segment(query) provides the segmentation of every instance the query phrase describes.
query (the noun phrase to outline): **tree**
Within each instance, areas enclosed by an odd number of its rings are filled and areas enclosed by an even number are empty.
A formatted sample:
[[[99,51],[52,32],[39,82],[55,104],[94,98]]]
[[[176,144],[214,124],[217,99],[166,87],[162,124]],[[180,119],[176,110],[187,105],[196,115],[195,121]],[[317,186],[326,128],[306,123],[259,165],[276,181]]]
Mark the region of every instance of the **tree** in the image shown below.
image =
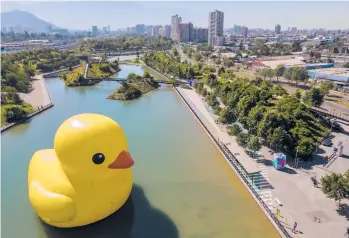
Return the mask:
[[[215,64],[220,65],[221,64],[221,60],[222,59],[218,58],[215,60]]]
[[[251,150],[255,152],[261,149],[261,144],[259,138],[256,136],[251,136],[249,139],[248,144],[248,148]]]
[[[263,79],[266,79],[266,77],[269,77],[270,80],[273,76],[274,75],[274,71],[272,69],[268,68],[263,68],[258,71],[258,72],[261,77],[263,77]]]
[[[298,88],[295,93],[296,98],[301,99],[302,96],[300,91]]]
[[[292,72],[292,80],[296,81],[296,87],[298,84],[298,82],[302,82],[306,81],[309,77],[308,71],[305,67],[295,66],[294,65]]]
[[[330,82],[324,81],[326,82],[322,82],[320,85],[320,88],[321,92],[325,95],[327,95],[329,92],[334,86],[332,82]]]
[[[221,123],[226,124],[230,124],[236,121],[236,117],[235,114],[231,108],[227,108],[223,109],[220,113],[219,119],[218,119]]]
[[[18,79],[16,74],[14,73],[10,73],[6,75],[6,81],[7,85],[15,88],[17,87]]]
[[[5,108],[5,114],[4,112],[5,117],[9,122],[12,121],[19,120],[23,118],[26,114],[26,113],[21,106],[17,106],[18,105],[14,106],[9,106]]]
[[[237,124],[232,124],[234,125],[229,126],[228,133],[230,135],[236,136],[242,132],[242,131],[241,127]]]
[[[241,132],[242,133],[238,134],[237,138],[237,142],[240,146],[245,147],[246,147],[249,141],[249,135],[245,133]]]
[[[303,137],[301,138],[300,139],[298,145],[296,148],[298,152],[299,153],[297,153],[299,157],[303,157],[303,158],[311,156],[314,149],[313,140],[310,138]]]
[[[19,95],[16,93],[14,93],[12,98],[12,102],[15,104],[22,104],[23,102]]]
[[[344,63],[343,66],[343,68],[349,68],[349,63]]]
[[[293,72],[292,74],[293,69],[292,66],[291,68],[285,69],[285,71],[283,73],[283,77],[288,80],[290,80],[288,81],[292,80],[292,76]]]
[[[200,61],[202,59],[202,55],[200,53],[196,53],[194,56],[194,57],[196,61]]]
[[[222,65],[218,70],[218,72],[217,72],[220,77],[224,72],[225,74],[225,69]]]
[[[321,183],[322,187],[321,188],[324,193],[329,197],[333,199],[338,202],[338,207],[340,204],[341,200],[345,198],[349,198],[349,176],[345,176],[338,173],[330,173],[332,174],[328,174],[321,178]]]
[[[278,78],[284,74],[285,70],[286,70],[285,65],[281,64],[278,64],[276,68],[274,69],[274,73],[277,79],[278,82]]]
[[[309,106],[319,106],[323,103],[325,95],[324,93],[321,89],[316,87],[312,87],[310,90],[305,93],[303,99],[305,103]]]

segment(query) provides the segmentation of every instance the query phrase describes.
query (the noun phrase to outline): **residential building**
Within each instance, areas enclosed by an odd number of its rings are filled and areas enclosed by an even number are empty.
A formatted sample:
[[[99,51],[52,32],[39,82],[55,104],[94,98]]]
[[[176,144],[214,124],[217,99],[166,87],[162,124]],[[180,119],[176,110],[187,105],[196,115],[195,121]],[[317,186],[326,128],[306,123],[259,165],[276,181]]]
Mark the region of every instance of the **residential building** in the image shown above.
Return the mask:
[[[223,29],[224,23],[224,13],[220,11],[216,10],[214,12],[210,12],[209,15],[208,35],[208,44],[214,46],[222,46],[224,43]]]
[[[171,37],[174,41],[178,41],[179,43],[180,39],[180,25],[182,22],[182,18],[177,15],[175,15],[171,17]]]
[[[98,35],[98,27],[96,26],[92,26],[92,33],[91,33],[93,37],[99,36]]]
[[[146,29],[145,30],[147,34],[152,34],[153,30],[153,26],[149,25],[151,26],[146,26]]]
[[[279,24],[278,23],[275,27],[275,34],[281,34],[281,25]]]
[[[7,31],[6,27],[2,27],[1,30],[2,33],[7,33]]]
[[[208,38],[208,29],[206,28],[194,28],[193,31],[193,36],[194,40],[192,41],[199,42],[207,42]]]
[[[248,33],[248,27],[244,26],[241,28],[241,32],[242,36],[247,37]]]
[[[189,23],[183,23],[181,24],[180,25],[180,42],[189,42],[190,38],[190,28]]]
[[[102,32],[105,33],[107,33],[107,27],[106,26],[102,28]]]
[[[107,26],[107,30],[110,34],[111,30],[110,25]]]
[[[159,37],[159,31],[161,27],[161,25],[155,25],[157,26],[153,26],[152,33],[153,36],[158,37]]]
[[[192,23],[190,22],[188,23],[189,27],[189,42],[194,42],[195,38],[194,37],[194,28]]]
[[[159,35],[163,37],[170,37],[171,35],[171,26],[169,25],[165,25],[161,27],[159,31]]]
[[[136,33],[139,34],[143,34],[145,31],[145,25],[143,24],[140,24],[136,25]]]

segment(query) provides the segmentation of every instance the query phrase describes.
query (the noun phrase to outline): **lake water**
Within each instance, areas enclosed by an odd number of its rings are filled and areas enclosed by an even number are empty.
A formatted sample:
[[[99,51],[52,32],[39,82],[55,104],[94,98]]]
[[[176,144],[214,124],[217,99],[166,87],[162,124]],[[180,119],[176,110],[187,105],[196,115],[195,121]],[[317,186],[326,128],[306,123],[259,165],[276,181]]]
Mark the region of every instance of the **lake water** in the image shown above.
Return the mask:
[[[1,198],[2,238],[29,238],[48,237],[53,238],[68,237],[158,238],[232,238],[265,237],[270,238],[280,237],[253,199],[248,193],[189,111],[171,87],[164,86],[145,95],[137,100],[130,102],[107,100],[107,96],[120,86],[117,82],[104,82],[92,87],[67,88],[58,78],[47,79],[47,85],[55,106],[32,119],[29,123],[17,126],[2,134]],[[53,147],[54,134],[61,123],[70,116],[86,112],[103,114],[112,118],[120,124],[126,133],[130,151],[135,161],[133,169],[134,185],[130,199],[118,212],[103,221],[86,227],[69,229],[58,229],[43,224],[36,216],[28,200],[27,187],[27,172],[28,164],[33,153],[38,150]],[[118,77],[125,77],[131,72],[143,74],[142,67],[122,65]],[[155,78],[162,77],[156,73]]]

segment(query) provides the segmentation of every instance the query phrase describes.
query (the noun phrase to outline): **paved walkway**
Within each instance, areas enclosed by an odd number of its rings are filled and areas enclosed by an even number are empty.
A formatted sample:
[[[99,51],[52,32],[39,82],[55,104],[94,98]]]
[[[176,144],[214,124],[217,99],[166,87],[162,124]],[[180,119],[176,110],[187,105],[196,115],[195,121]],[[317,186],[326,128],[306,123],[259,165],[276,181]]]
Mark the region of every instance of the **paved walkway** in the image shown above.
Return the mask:
[[[36,75],[34,80],[32,83],[33,90],[29,93],[27,94],[23,93],[19,93],[21,99],[30,104],[34,107],[35,111],[38,107],[49,105],[48,104],[52,103],[49,94],[48,90],[46,86],[45,80],[42,75]]]

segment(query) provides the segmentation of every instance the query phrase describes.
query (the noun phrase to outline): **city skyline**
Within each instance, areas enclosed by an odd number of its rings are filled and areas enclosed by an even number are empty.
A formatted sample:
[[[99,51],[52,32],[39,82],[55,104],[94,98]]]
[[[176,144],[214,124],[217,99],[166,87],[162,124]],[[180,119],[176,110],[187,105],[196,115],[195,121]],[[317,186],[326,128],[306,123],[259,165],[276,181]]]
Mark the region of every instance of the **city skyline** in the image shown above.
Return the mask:
[[[76,29],[90,29],[91,25],[102,26],[110,25],[112,30],[134,26],[138,24],[153,25],[171,25],[171,16],[178,14],[188,22],[192,22],[195,26],[208,28],[208,13],[216,10],[223,11],[225,16],[224,24],[224,28],[230,28],[235,25],[244,25],[250,29],[255,28],[274,29],[276,24],[280,24],[282,31],[290,27],[296,27],[300,29],[322,28],[331,29],[349,29],[349,23],[343,21],[343,17],[349,7],[349,2],[200,2],[200,8],[197,7],[198,2],[32,2],[28,3],[9,1],[1,2],[2,12],[14,10],[16,9],[30,12],[42,19],[63,28]],[[63,10],[65,14],[63,19],[61,14]],[[77,11],[82,8],[85,8],[84,11]],[[309,9],[312,9],[312,14],[309,14]],[[288,9],[287,13],[281,9]],[[76,19],[84,19],[77,22]],[[272,13],[273,17],[266,17],[271,15]],[[328,21],[329,17],[332,21]]]

